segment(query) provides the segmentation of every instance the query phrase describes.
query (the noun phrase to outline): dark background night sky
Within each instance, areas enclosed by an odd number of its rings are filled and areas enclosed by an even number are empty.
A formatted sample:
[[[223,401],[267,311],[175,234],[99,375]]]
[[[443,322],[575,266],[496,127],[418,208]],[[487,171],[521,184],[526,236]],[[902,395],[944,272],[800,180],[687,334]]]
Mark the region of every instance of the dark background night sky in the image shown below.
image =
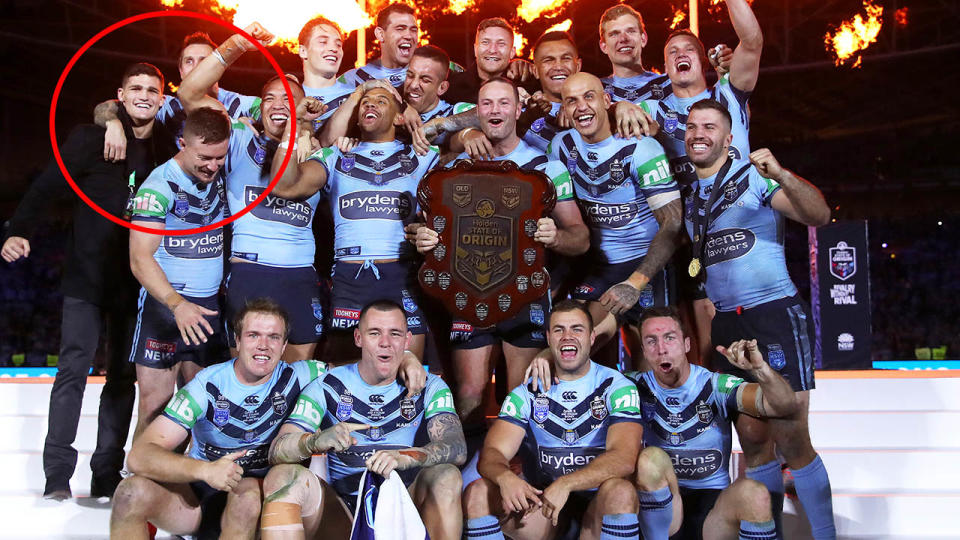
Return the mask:
[[[960,152],[956,148],[960,127],[960,0],[877,0],[885,8],[884,25],[877,42],[865,51],[861,68],[836,67],[824,44],[824,33],[864,10],[860,0],[755,0],[754,8],[763,29],[765,42],[759,82],[751,100],[751,146],[771,148],[782,162],[822,188],[838,218],[864,218],[891,243],[881,251],[880,237],[871,233],[871,248],[884,258],[893,250],[934,250],[929,264],[955,269],[960,258],[953,232],[960,200]],[[0,224],[10,216],[33,176],[51,157],[47,122],[50,101],[57,79],[67,62],[85,41],[110,24],[135,14],[161,9],[159,0],[0,0],[0,183]],[[158,65],[171,83],[179,84],[176,60],[182,36],[201,28],[221,42],[230,32],[195,20],[165,18],[137,23],[107,37],[81,59],[67,80],[57,113],[58,138],[61,142],[72,125],[91,121],[94,104],[115,96],[122,70],[131,62],[145,60]],[[570,17],[586,70],[602,76],[610,72],[609,62],[596,45],[599,15],[614,1],[573,0],[554,16],[527,23],[517,17],[515,1],[478,0],[478,6],[461,15],[442,14],[431,2],[420,13],[431,42],[444,48],[463,65],[471,59],[475,25],[484,17],[501,15],[511,20],[530,41],[553,24]],[[628,2],[644,15],[650,41],[643,54],[645,66],[662,69],[662,48],[675,7],[686,6],[686,0],[633,0]],[[249,53],[224,76],[223,87],[244,93],[257,93],[268,73],[265,59]],[[719,42],[737,44],[722,3],[710,13],[701,8],[701,37],[708,47]],[[285,69],[299,74],[300,59],[279,46],[270,49]],[[794,231],[798,241],[788,247],[798,265],[804,264],[805,233]],[[342,71],[351,67],[356,55],[353,34],[347,39]],[[210,0],[185,0],[185,9],[205,11]],[[907,25],[896,24],[892,13],[907,7]],[[924,241],[942,237],[947,242],[925,247]],[[875,266],[878,276],[888,271],[881,260]],[[951,319],[949,333],[956,336],[957,320]],[[372,31],[368,31],[368,49],[374,49]],[[919,311],[939,309],[924,302]]]

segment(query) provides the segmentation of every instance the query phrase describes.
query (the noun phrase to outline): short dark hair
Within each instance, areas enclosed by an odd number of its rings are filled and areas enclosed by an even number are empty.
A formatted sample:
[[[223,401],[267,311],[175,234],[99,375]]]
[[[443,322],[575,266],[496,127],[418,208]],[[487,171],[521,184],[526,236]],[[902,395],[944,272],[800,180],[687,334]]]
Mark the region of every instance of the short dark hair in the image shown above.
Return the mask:
[[[129,65],[125,70],[122,76],[121,83],[121,87],[125,86],[129,78],[140,75],[146,75],[158,78],[161,93],[163,92],[164,82],[164,77],[161,71],[155,66],[151,64],[143,62],[140,62]]]
[[[655,318],[670,318],[675,321],[683,336],[687,336],[686,328],[677,308],[674,306],[656,306],[645,309],[639,319],[636,327],[642,331],[643,326],[646,321]]]
[[[512,25],[505,19],[501,17],[492,17],[481,20],[477,27],[475,39],[477,38],[482,31],[492,27],[497,27],[505,29],[512,35],[516,34]]]
[[[247,314],[252,313],[266,314],[275,316],[281,320],[284,328],[283,337],[285,342],[288,337],[290,328],[289,315],[285,309],[272,299],[264,297],[249,299],[240,310],[235,315],[233,321],[234,332],[238,342],[242,331],[243,321]]]
[[[575,311],[581,312],[586,318],[588,322],[588,330],[591,331],[594,329],[594,321],[585,303],[571,299],[564,299],[553,306],[553,307],[550,313],[550,319],[556,313],[574,312]],[[548,320],[548,327],[549,325],[549,319]]]
[[[728,109],[714,99],[706,98],[694,103],[690,108],[688,112],[688,119],[694,110],[713,110],[718,111],[725,120],[727,124],[728,130],[732,130],[732,117]]]
[[[442,74],[441,81],[447,80],[450,69],[450,58],[446,51],[441,48],[431,44],[427,44],[416,48],[414,52],[413,56],[426,58],[434,61],[440,64],[442,68],[441,71]]]
[[[399,304],[392,300],[388,299],[380,299],[369,303],[361,309],[358,319],[358,323],[363,320],[365,316],[370,310],[374,310],[382,312],[400,311],[403,316],[404,323],[404,327],[406,327],[406,318],[404,309]]]
[[[601,41],[604,35],[603,26],[606,23],[625,15],[630,15],[637,19],[639,28],[641,32],[645,32],[645,28],[642,16],[637,10],[628,5],[623,4],[619,4],[611,7],[604,11],[601,17],[599,25],[599,30]]]
[[[303,46],[307,45],[312,35],[314,29],[319,26],[324,25],[334,28],[339,34],[342,40],[344,37],[344,33],[341,27],[335,22],[323,16],[318,16],[309,20],[301,29],[298,35],[298,43]]]
[[[379,11],[376,18],[376,26],[385,29],[389,24],[389,17],[393,14],[408,14],[416,17],[416,13],[415,9],[407,4],[396,2],[388,5]]]
[[[212,49],[216,49],[217,45],[206,32],[198,31],[184,37],[181,48],[179,57],[182,59],[183,53],[188,46],[195,44],[202,44],[210,46]]]
[[[516,100],[519,104],[519,92],[518,87],[516,83],[510,79],[503,76],[495,76],[497,77],[492,77],[483,82],[478,89],[477,98],[479,101],[479,91],[484,87],[490,84],[496,83],[500,83],[505,84],[511,87],[513,91]]]
[[[566,31],[557,30],[544,33],[538,38],[533,47],[534,55],[536,54],[536,50],[544,43],[559,41],[565,41],[569,42],[578,56],[579,54],[577,46],[572,36]]]
[[[698,36],[688,29],[677,29],[670,33],[665,41],[664,49],[666,49],[667,44],[675,37],[686,36],[691,38],[695,44],[698,54],[700,60],[701,70],[705,73],[710,65],[704,46]]]
[[[183,129],[183,136],[198,136],[204,144],[213,144],[221,142],[229,138],[231,131],[231,121],[224,111],[208,107],[203,107],[187,114]]]
[[[298,78],[294,74],[290,73],[284,73],[284,77],[291,85],[299,88],[305,95],[305,91],[302,85]],[[262,97],[265,93],[267,87],[274,82],[280,79],[280,75],[274,75],[266,81],[261,89],[260,97]]]

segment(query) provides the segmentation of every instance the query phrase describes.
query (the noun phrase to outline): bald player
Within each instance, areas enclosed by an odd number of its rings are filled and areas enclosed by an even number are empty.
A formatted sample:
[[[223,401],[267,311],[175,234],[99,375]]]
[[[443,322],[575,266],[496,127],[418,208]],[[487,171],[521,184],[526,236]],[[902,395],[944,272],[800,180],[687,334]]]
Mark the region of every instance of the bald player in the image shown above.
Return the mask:
[[[591,231],[592,256],[581,280],[572,293],[573,299],[588,302],[592,316],[599,321],[607,311],[635,324],[643,308],[670,304],[669,278],[663,267],[673,254],[682,223],[682,208],[679,191],[670,173],[663,147],[654,138],[622,139],[613,137],[609,120],[605,112],[611,101],[598,77],[581,72],[569,77],[562,87],[562,104],[566,113],[573,121],[574,130],[557,135],[548,149],[550,156],[566,165],[574,185],[574,191]]]

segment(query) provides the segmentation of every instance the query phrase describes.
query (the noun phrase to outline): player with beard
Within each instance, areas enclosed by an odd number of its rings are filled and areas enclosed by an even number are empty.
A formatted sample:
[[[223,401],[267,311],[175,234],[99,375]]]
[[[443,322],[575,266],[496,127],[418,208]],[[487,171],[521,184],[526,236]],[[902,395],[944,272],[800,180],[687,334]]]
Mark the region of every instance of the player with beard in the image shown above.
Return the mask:
[[[361,307],[372,301],[387,298],[403,306],[412,335],[410,350],[422,359],[427,325],[419,305],[420,293],[412,257],[413,249],[404,239],[404,226],[414,221],[418,208],[416,192],[420,180],[438,161],[438,149],[432,146],[427,156],[418,156],[411,145],[397,141],[395,124],[400,113],[400,102],[394,89],[382,81],[369,81],[359,88],[362,93],[358,106],[349,108],[350,100],[339,108],[340,113],[348,112],[354,116],[361,132],[360,143],[350,151],[343,151],[335,147],[323,148],[297,166],[287,166],[273,192],[274,196],[295,200],[311,198],[323,189],[330,202],[335,224],[335,261],[329,329],[342,332],[356,326]],[[318,102],[312,98],[303,98],[304,108]],[[280,161],[274,160],[272,174],[278,174]]]
[[[515,32],[513,27],[502,17],[492,17],[482,20],[477,27],[473,49],[474,55],[474,64],[459,72],[451,73],[450,86],[447,99],[453,102],[474,103],[481,85],[485,81],[495,77],[505,77],[524,87],[527,94],[536,91],[536,85],[532,72],[532,66],[525,60],[515,58],[514,40]]]
[[[127,140],[117,116],[118,110],[118,101],[109,100],[98,104],[94,112],[94,122],[107,130],[104,139],[104,159],[115,161],[123,160],[126,154]],[[216,45],[205,32],[196,32],[184,38],[178,61],[178,68],[181,82],[206,57],[216,49]],[[221,104],[222,108],[234,119],[257,116],[260,103],[259,97],[243,95],[221,88],[216,83],[206,89],[206,93]],[[156,118],[172,136],[175,143],[182,134],[186,112],[178,97],[165,96],[162,105],[156,114]]]
[[[358,363],[336,368],[303,390],[292,413],[269,450],[272,468],[264,482],[265,494],[261,530],[264,540],[283,538],[347,538],[350,528],[350,515],[356,511],[361,477],[365,470],[388,478],[396,470],[407,486],[431,539],[460,540],[462,525],[460,505],[461,480],[458,466],[464,462],[466,451],[462,430],[448,386],[436,375],[428,375],[425,388],[413,394],[398,380],[398,368],[411,336],[406,327],[407,311],[391,301],[378,301],[364,306],[353,334],[361,355]],[[329,484],[297,463],[316,453],[327,453],[330,461]]]
[[[164,230],[187,230],[221,222],[226,214],[226,198],[223,185],[222,168],[229,148],[230,120],[221,110],[202,108],[187,115],[179,153],[155,169],[141,186],[133,200],[132,223],[157,230],[157,234],[130,230],[130,264],[133,275],[141,284],[136,325],[129,361],[135,362],[139,389],[138,417],[135,440],[160,411],[173,394],[178,379],[189,382],[200,369],[227,359],[220,320],[218,295],[223,275],[223,228],[219,227],[209,231],[184,235],[165,235]]]
[[[412,57],[419,40],[419,28],[415,9],[404,3],[392,3],[380,10],[376,18],[375,36],[380,45],[380,56],[361,67],[349,70],[338,78],[339,82],[356,87],[367,81],[375,79],[384,79],[396,88],[400,88],[406,78],[405,71]]]
[[[765,361],[788,381],[795,393],[797,412],[785,418],[763,422],[744,415],[737,420],[737,430],[747,463],[747,476],[765,484],[771,493],[775,517],[779,517],[784,489],[780,467],[774,452],[775,445],[793,473],[797,494],[808,516],[814,538],[836,538],[829,477],[810,441],[808,426],[809,391],[814,388],[813,326],[808,304],[800,298],[787,270],[781,234],[784,216],[807,226],[820,226],[829,223],[830,210],[818,188],[782,167],[767,149],[755,150],[747,161],[730,158],[732,118],[727,107],[714,100],[703,100],[692,105],[686,123],[686,152],[696,169],[698,180],[686,205],[687,229],[694,243],[690,274],[706,273],[705,291],[718,310],[712,324],[712,343],[731,343],[738,340],[756,338]],[[718,354],[712,364],[715,369],[754,382],[755,376]]]
[[[533,239],[559,255],[574,256],[585,253],[589,246],[589,233],[576,204],[568,172],[560,162],[550,159],[520,139],[516,131],[516,121],[521,113],[517,89],[509,79],[497,78],[486,81],[480,89],[477,109],[483,134],[493,143],[493,161],[511,160],[524,170],[539,170],[552,180],[557,193],[557,203],[551,216],[540,219]],[[450,334],[454,348],[453,361],[456,398],[461,417],[472,426],[483,425],[481,401],[499,352],[497,345],[502,347],[507,367],[507,386],[512,388],[522,383],[521,375],[531,360],[546,343],[544,332],[545,314],[549,309],[550,297],[546,292],[542,298],[526,306],[510,319],[488,329],[475,329],[465,321],[454,319]],[[417,249],[422,253],[433,250],[439,242],[439,234],[422,224],[416,234]],[[461,154],[458,159],[468,159],[467,154]]]
[[[127,539],[147,538],[147,521],[170,533],[185,535],[201,531],[208,536],[222,525],[221,538],[254,538],[262,495],[260,483],[269,468],[268,449],[281,424],[293,410],[298,394],[312,381],[326,371],[324,364],[310,360],[289,365],[281,361],[288,330],[288,318],[282,307],[267,299],[254,299],[238,312],[234,326],[237,332],[238,354],[235,359],[203,370],[170,400],[162,415],[153,421],[132,448],[128,464],[133,475],[122,481],[117,489],[111,516],[111,537]],[[186,456],[174,450],[191,435],[192,443]]]
[[[581,72],[568,77],[562,88],[563,107],[574,123],[574,130],[557,135],[550,145],[550,156],[566,164],[573,181],[575,194],[586,215],[591,232],[591,244],[595,255],[572,294],[573,298],[589,302],[590,313],[600,320],[606,311],[625,318],[628,323],[635,323],[642,309],[654,305],[667,305],[673,301],[669,273],[663,269],[674,251],[682,223],[682,208],[679,192],[669,172],[662,147],[653,138],[621,139],[613,137],[609,120],[605,112],[611,101],[596,76]],[[611,337],[604,335],[598,346]]]
[[[312,222],[320,197],[319,193],[300,203],[294,203],[271,193],[249,212],[233,222],[229,275],[227,279],[227,315],[232,316],[252,297],[264,296],[272,299],[284,307],[291,317],[288,345],[283,359],[288,362],[312,358],[316,344],[322,333],[322,299],[316,272],[313,267],[315,248]],[[257,135],[243,123],[233,123],[229,151],[224,168],[230,214],[237,214],[264,192],[271,180],[271,163],[290,117],[289,105],[283,79],[274,76],[264,86],[261,94],[262,104],[261,134]],[[216,104],[203,90],[221,78],[228,67],[254,45],[238,34],[228,39],[184,80],[180,90],[180,97],[188,111]],[[255,22],[248,31],[257,40],[268,43],[274,37]],[[296,103],[303,98],[303,90],[295,80],[287,79]],[[312,122],[301,117],[300,132],[309,133]],[[282,151],[276,160],[281,161]]]
[[[639,508],[636,488],[625,478],[633,474],[643,433],[637,390],[622,374],[593,362],[589,358],[591,346],[596,336],[590,315],[580,302],[565,300],[552,309],[548,325],[548,343],[555,356],[558,382],[545,392],[534,392],[531,386],[521,385],[513,389],[504,401],[498,418],[486,436],[478,467],[481,478],[469,484],[464,492],[464,510],[467,520],[466,537],[476,539],[504,539],[504,533],[515,539],[552,538],[555,533],[581,526],[579,537],[583,539],[636,538],[639,531],[637,517]],[[520,452],[522,459],[522,476],[512,472],[509,461]]]

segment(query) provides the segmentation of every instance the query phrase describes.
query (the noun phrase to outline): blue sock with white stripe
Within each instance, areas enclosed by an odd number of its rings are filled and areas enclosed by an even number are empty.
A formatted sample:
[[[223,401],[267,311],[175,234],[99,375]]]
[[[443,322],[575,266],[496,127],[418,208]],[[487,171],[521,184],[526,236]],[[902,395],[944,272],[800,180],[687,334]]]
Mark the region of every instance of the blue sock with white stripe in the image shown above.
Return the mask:
[[[779,461],[775,459],[774,460],[757,467],[745,469],[747,478],[757,481],[765,485],[770,495],[772,515],[776,526],[777,538],[783,538],[782,519],[783,504],[785,487],[783,481],[783,475]]]
[[[652,492],[644,491],[638,491],[640,509],[639,516],[639,524],[645,540],[666,540],[669,536],[669,530],[673,515],[673,496],[668,486]]]
[[[753,522],[740,520],[739,540],[777,540],[777,535],[774,521],[770,520],[765,522]]]
[[[811,463],[799,469],[792,469],[797,495],[808,517],[813,538],[817,540],[836,538],[836,533],[832,505],[832,494],[828,474],[821,459],[818,454]]]
[[[468,519],[466,527],[466,537],[473,540],[504,540],[504,536],[501,529],[497,518],[491,515],[488,515],[477,518]]]
[[[600,540],[610,540],[637,539],[639,534],[638,515],[632,514],[604,514],[602,517]]]

